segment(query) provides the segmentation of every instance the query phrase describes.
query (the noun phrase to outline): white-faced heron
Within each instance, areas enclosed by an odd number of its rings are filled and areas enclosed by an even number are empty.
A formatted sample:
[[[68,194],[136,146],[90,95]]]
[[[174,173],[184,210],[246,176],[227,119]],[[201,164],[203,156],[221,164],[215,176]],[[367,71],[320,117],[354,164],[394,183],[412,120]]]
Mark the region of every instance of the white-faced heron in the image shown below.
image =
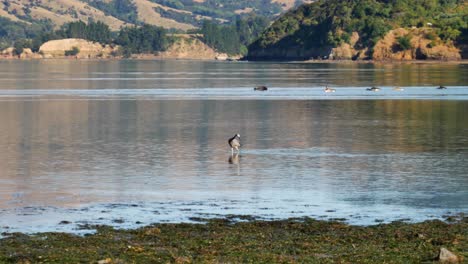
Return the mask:
[[[228,140],[228,144],[229,144],[231,148],[231,151],[233,154],[234,150],[235,148],[238,153],[239,151],[239,149],[241,145],[240,142],[240,136],[241,135],[237,134],[236,135]]]

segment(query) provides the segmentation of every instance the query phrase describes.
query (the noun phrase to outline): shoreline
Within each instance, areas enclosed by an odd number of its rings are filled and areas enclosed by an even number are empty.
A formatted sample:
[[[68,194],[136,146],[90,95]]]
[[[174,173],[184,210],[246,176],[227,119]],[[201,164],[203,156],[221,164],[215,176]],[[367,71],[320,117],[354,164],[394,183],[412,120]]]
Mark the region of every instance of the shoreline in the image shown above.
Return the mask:
[[[468,217],[462,214],[456,217],[447,217],[446,221],[430,220],[419,223],[407,223],[399,221],[371,226],[354,226],[336,221],[326,221],[307,218],[293,218],[285,220],[264,221],[245,216],[239,222],[229,218],[210,219],[198,219],[202,223],[182,223],[178,224],[160,223],[130,230],[113,228],[109,226],[84,226],[84,228],[96,228],[96,234],[80,236],[63,233],[42,233],[30,235],[19,233],[4,234],[5,238],[0,239],[0,262],[5,263],[75,263],[80,262],[103,263],[126,263],[130,262],[145,263],[187,263],[266,262],[270,263],[287,262],[340,262],[363,263],[416,263],[437,261],[441,248],[446,248],[457,256],[460,263],[468,258]]]
[[[255,63],[287,63],[310,64],[374,64],[389,65],[396,64],[394,65],[407,64],[468,64],[468,59],[454,60],[306,60],[302,61],[294,60],[244,60],[240,59],[232,60],[222,60],[214,58],[207,58],[203,59],[197,58],[187,58],[165,57],[158,55],[150,55],[147,54],[138,56],[131,58],[116,57],[96,58],[81,58],[65,57],[43,58],[28,58],[6,57],[0,57],[0,61],[67,61],[143,61],[148,61],[152,60],[159,61],[182,61],[205,62],[230,62],[228,63],[237,62],[244,63],[248,62]]]

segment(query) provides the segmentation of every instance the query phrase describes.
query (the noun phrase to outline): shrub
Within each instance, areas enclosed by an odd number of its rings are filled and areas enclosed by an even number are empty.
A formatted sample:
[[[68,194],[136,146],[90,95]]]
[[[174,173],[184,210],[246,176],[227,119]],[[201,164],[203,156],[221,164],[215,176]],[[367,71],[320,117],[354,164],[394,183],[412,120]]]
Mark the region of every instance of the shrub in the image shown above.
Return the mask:
[[[22,51],[26,48],[31,48],[31,41],[26,39],[20,39],[16,41],[15,40],[14,47],[14,52],[16,55],[20,55],[20,54],[24,52]]]
[[[397,40],[399,47],[403,50],[408,50],[412,48],[411,39],[409,35],[405,35],[407,36],[402,36],[397,38]]]
[[[431,31],[432,32],[427,32],[425,35],[426,38],[432,41],[435,41],[437,39],[437,35],[433,32]]]
[[[65,56],[73,56],[77,55],[80,51],[78,47],[72,47],[72,49],[70,50],[66,50],[65,52]]]
[[[432,48],[436,46],[437,45],[435,41],[432,41],[425,46],[428,48]]]

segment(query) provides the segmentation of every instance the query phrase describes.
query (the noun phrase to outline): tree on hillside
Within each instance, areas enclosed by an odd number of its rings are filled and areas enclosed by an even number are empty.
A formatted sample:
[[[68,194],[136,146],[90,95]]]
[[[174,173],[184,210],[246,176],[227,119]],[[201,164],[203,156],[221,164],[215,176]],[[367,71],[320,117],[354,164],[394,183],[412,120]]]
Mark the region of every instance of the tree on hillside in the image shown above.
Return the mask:
[[[21,22],[15,22],[10,20],[6,18],[0,17],[0,42],[8,43],[10,46],[15,40],[22,39],[28,39],[36,37],[44,32],[48,31],[52,31],[52,23],[48,20],[41,20],[34,23],[28,24]]]
[[[88,23],[87,32],[87,39],[98,42],[103,43],[109,43],[111,40],[111,32],[109,26],[102,22],[98,21],[99,22],[90,22]]]
[[[20,39],[16,41],[15,40],[14,47],[14,52],[16,55],[20,55],[24,50],[26,48],[31,48],[31,41],[27,39]]]
[[[96,0],[89,0],[90,5],[102,11],[107,15],[113,16],[121,20],[131,23],[135,24],[139,24],[137,12],[135,4],[130,0],[112,0],[108,1]]]
[[[221,52],[224,52],[230,54],[238,54],[243,53],[240,51],[246,52],[246,46],[248,45],[259,36],[264,29],[269,25],[269,21],[264,17],[254,15],[246,18],[238,18],[232,25],[219,25],[210,20],[203,21],[200,31],[203,35],[204,42],[210,46]]]
[[[168,40],[166,35],[166,31],[164,28],[146,24],[140,27],[127,27],[121,29],[118,36],[115,41],[116,44],[121,45],[124,49],[124,54],[137,53],[153,53],[165,50],[167,48]]]
[[[398,45],[401,50],[408,50],[412,48],[411,40],[411,36],[410,35],[407,35],[399,37],[398,36],[397,41]]]
[[[91,21],[87,24],[81,20],[77,22],[70,22],[62,26],[61,30],[57,31],[56,35],[66,38],[79,38],[102,43],[109,43],[111,40],[111,32],[108,25],[104,24],[105,23],[99,21],[97,22]]]
[[[78,47],[72,47],[72,49],[70,50],[66,50],[65,52],[65,56],[77,56],[75,55],[79,54],[80,51]]]

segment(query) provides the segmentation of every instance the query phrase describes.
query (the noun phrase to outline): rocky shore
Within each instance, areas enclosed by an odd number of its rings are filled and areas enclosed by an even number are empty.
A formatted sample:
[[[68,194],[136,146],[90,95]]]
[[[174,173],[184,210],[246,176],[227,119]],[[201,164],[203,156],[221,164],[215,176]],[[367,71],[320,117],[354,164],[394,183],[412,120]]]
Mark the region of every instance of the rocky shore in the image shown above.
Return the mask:
[[[17,52],[12,46],[0,52],[0,60],[3,59],[124,59],[121,48],[117,45],[103,45],[99,43],[81,39],[73,39],[68,39],[52,40],[47,42],[40,46],[39,50],[35,52],[28,48],[23,49],[21,52]],[[197,38],[189,35],[180,34],[175,40],[166,50],[157,54],[132,54],[129,58],[138,59],[177,59],[200,60],[230,60],[239,59],[240,57],[232,58],[226,54],[217,52]]]
[[[195,263],[356,263],[464,263],[468,258],[468,216],[448,217],[445,221],[435,220],[416,223],[396,222],[371,226],[353,226],[337,221],[320,221],[306,218],[271,221],[258,221],[251,217],[241,216],[234,216],[221,219],[210,220],[196,219],[201,223],[157,224],[134,230],[117,230],[107,226],[83,226],[83,228],[95,228],[97,232],[91,235],[79,236],[62,233],[46,233],[27,235],[19,233],[3,234],[4,238],[0,240],[0,263],[7,263]]]
[[[438,38],[431,40],[426,37],[431,34],[432,30],[427,28],[417,29],[407,29],[399,28],[391,31],[381,40],[375,46],[371,60],[365,59],[368,50],[359,50],[354,47],[359,39],[358,33],[353,34],[351,38],[351,44],[345,44],[332,49],[325,49],[322,53],[329,55],[310,59],[305,62],[361,62],[365,63],[372,62],[415,62],[419,63],[430,62],[466,62],[467,47],[456,48],[452,43],[444,43]],[[120,59],[124,58],[121,47],[114,45],[106,45],[81,39],[62,39],[45,42],[36,53],[27,47],[19,53],[12,47],[7,48],[0,52],[0,59]],[[178,34],[173,42],[165,51],[154,54],[133,54],[128,58],[137,59],[175,59],[198,60],[242,60],[242,56],[232,56],[218,52],[201,41],[199,37],[186,34]],[[404,49],[399,46],[398,41],[400,37],[407,37],[409,47]],[[277,60],[283,60],[281,56]]]

